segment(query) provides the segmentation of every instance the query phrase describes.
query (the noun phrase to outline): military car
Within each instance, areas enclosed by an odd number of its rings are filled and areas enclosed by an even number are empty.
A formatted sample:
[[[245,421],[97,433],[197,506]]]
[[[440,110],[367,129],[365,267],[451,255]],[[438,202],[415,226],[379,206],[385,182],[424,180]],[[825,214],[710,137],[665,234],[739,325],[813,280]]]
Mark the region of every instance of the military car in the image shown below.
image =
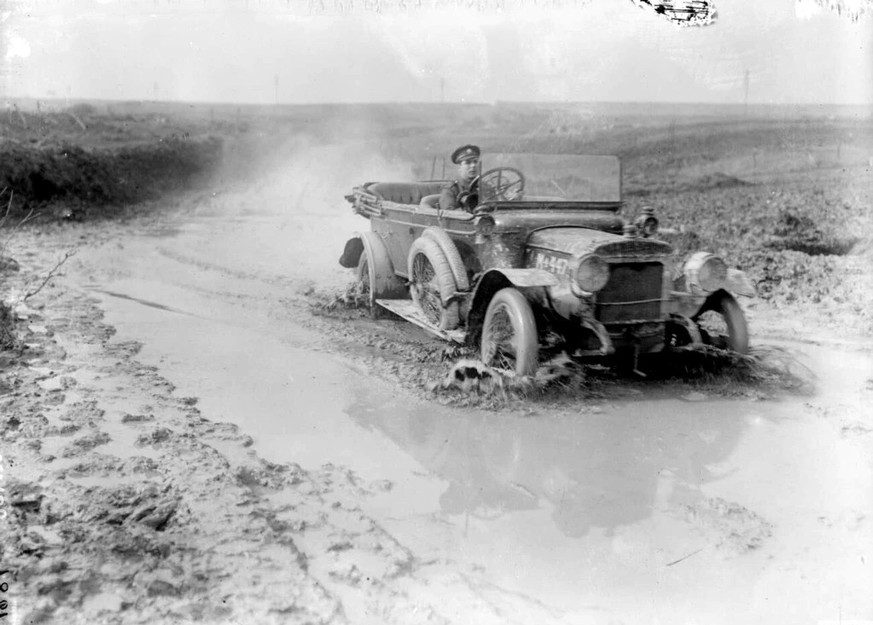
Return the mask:
[[[738,296],[754,296],[754,289],[741,271],[729,268],[720,257],[702,250],[677,263],[672,245],[658,239],[659,221],[650,207],[631,219],[622,217],[621,166],[618,157],[485,153],[480,157],[479,174],[461,209],[441,210],[437,199],[446,179],[411,182],[370,182],[356,187],[346,197],[356,213],[369,220],[370,230],[354,233],[346,244],[339,263],[354,270],[365,297],[375,316],[386,309],[444,338],[477,346],[484,364],[522,376],[535,374],[541,348],[559,343],[567,353],[579,358],[621,358],[635,369],[640,356],[670,348],[704,343],[745,354],[749,347],[748,327]]]

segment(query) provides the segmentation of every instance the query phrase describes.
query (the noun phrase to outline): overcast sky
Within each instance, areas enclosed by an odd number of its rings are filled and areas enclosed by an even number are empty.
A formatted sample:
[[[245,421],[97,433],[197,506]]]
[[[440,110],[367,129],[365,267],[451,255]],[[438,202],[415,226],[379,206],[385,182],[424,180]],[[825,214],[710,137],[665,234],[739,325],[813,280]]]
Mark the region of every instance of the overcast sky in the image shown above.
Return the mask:
[[[714,0],[719,16],[710,26],[680,28],[627,0],[220,0],[13,0],[0,3],[0,96],[53,97],[286,103],[398,101],[492,101],[497,100],[743,102],[747,71],[750,102],[873,104],[873,10],[854,22],[809,0]]]

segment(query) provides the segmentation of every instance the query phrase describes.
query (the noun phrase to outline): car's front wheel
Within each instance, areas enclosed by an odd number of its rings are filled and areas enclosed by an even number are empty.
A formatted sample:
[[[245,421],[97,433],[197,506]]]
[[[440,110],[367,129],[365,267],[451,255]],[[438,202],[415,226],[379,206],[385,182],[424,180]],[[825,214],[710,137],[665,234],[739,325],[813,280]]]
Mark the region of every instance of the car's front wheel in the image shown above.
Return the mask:
[[[705,343],[724,349],[728,349],[740,354],[746,354],[749,350],[749,336],[747,323],[743,312],[738,302],[729,293],[721,292],[713,296],[706,302],[701,310],[693,319],[700,330],[701,336]]]
[[[408,260],[408,272],[410,284],[410,292],[413,300],[423,313],[428,322],[443,330],[453,330],[458,327],[460,318],[458,301],[450,301],[457,291],[451,266],[436,241],[428,238],[418,238],[413,243],[410,249]]]
[[[536,372],[538,352],[538,337],[535,319],[530,305],[522,293],[514,288],[508,287],[497,292],[489,303],[486,311],[481,340],[481,359],[486,365],[499,369],[510,370],[519,376],[532,375]]]

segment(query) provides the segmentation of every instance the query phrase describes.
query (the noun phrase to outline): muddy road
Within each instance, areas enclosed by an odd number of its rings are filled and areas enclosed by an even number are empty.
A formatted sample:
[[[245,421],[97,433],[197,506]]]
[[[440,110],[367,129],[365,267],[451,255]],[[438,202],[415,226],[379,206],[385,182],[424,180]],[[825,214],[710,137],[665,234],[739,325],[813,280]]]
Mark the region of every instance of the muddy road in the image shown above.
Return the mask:
[[[233,425],[234,437],[203,439],[223,457],[254,456],[274,465],[295,465],[317,488],[326,524],[297,524],[292,540],[316,593],[309,596],[311,613],[287,612],[275,622],[427,623],[813,623],[873,617],[873,417],[873,351],[865,343],[788,340],[774,332],[766,310],[752,311],[753,338],[758,346],[788,354],[804,383],[790,394],[672,382],[664,385],[612,384],[590,395],[508,403],[496,411],[447,404],[426,391],[424,359],[435,359],[444,346],[403,321],[375,321],[357,314],[327,314],[318,306],[343,290],[351,278],[336,262],[348,233],[369,227],[341,199],[351,185],[370,178],[408,177],[402,164],[373,159],[367,145],[311,148],[250,186],[197,198],[155,219],[105,227],[98,235],[80,226],[43,238],[46,249],[79,248],[53,286],[104,312],[102,322],[116,331],[106,345],[137,345],[126,357],[148,372],[144,384],[119,392],[133,407],[148,401],[148,379],[172,383],[164,395],[189,402],[208,423]],[[249,536],[251,584],[232,622],[269,622],[247,619],[245,605],[271,584],[300,584],[274,573],[286,555],[262,556],[271,546]],[[305,498],[273,483],[252,490],[261,508],[286,519],[307,518]],[[91,596],[91,622],[139,622],[136,604],[97,603]],[[139,454],[128,423],[108,427],[118,457]],[[186,615],[193,621],[226,622],[227,614],[207,612]],[[79,375],[78,386],[100,390],[100,382]],[[72,342],[65,345],[68,364],[80,353]],[[178,612],[156,612],[172,623]],[[198,550],[219,549],[203,540]]]

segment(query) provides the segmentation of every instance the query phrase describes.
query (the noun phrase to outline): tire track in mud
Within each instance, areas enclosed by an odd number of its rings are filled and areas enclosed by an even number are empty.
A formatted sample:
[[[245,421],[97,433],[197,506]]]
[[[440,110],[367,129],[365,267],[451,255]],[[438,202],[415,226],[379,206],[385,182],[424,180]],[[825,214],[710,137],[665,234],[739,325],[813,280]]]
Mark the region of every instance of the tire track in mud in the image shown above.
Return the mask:
[[[19,390],[3,406],[8,416],[3,445],[23,478],[12,485],[13,514],[4,534],[4,562],[15,569],[23,591],[15,603],[27,622],[93,622],[110,617],[128,622],[184,619],[232,622],[244,615],[262,622],[286,622],[282,614],[298,612],[298,619],[332,623],[342,606],[305,572],[305,559],[286,534],[276,532],[260,509],[252,487],[266,481],[302,482],[293,467],[270,467],[243,453],[248,440],[234,428],[213,424],[200,417],[192,399],[172,397],[172,385],[135,361],[138,344],[109,344],[112,330],[101,324],[95,302],[81,296],[69,298],[55,294],[51,314],[64,316],[46,319],[32,311],[23,310],[31,322],[43,322],[46,331],[28,351],[30,366],[19,379]],[[231,461],[212,445],[236,446],[240,451]],[[246,572],[254,568],[262,579],[256,584]],[[132,436],[109,435],[130,427]]]

